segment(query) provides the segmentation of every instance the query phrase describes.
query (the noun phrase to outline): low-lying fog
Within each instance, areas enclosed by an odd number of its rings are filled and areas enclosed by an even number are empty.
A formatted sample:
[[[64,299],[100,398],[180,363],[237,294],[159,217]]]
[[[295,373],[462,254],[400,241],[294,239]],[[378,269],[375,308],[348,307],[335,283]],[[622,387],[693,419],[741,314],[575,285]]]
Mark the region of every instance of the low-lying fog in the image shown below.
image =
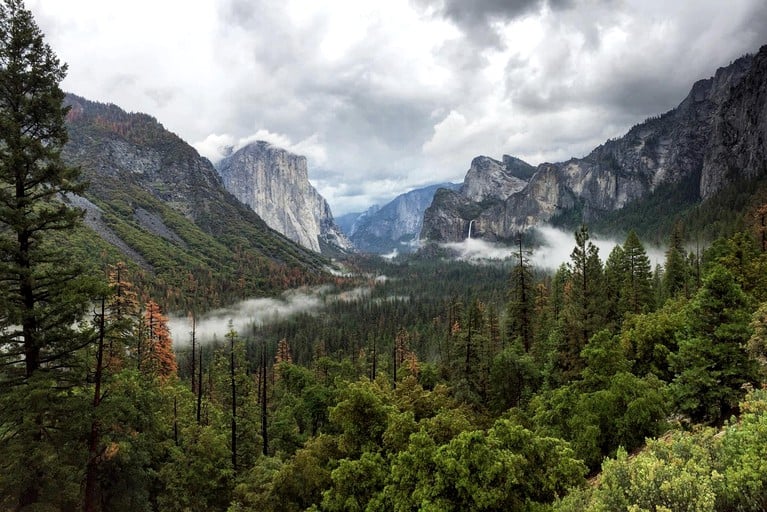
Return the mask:
[[[531,264],[536,267],[549,270],[555,270],[563,263],[569,262],[575,243],[574,233],[549,226],[541,226],[534,229],[540,246],[530,252],[526,249],[526,254]],[[517,251],[516,247],[484,241],[479,239],[468,238],[460,242],[447,243],[442,245],[457,254],[457,258],[461,260],[479,262],[486,260],[501,260],[514,257]],[[592,236],[591,241],[599,250],[600,258],[605,261],[614,247],[626,240],[605,239]],[[653,265],[664,262],[665,257],[665,249],[645,245],[645,249]]]
[[[245,300],[230,307],[210,311],[197,318],[196,338],[204,343],[217,339],[223,341],[231,328],[244,336],[253,325],[261,325],[281,320],[300,313],[316,314],[321,312],[328,303],[338,301],[352,301],[370,294],[371,288],[363,287],[339,292],[328,286],[312,288],[302,288],[286,292],[277,298],[257,298]],[[563,263],[568,262],[575,243],[574,233],[547,226],[535,228],[541,245],[526,255],[533,266],[554,271]],[[442,244],[457,255],[458,259],[480,263],[488,261],[513,258],[517,248],[475,239],[467,239],[461,242]],[[168,322],[174,342],[178,346],[188,345],[191,338],[191,320],[186,317],[170,317]],[[592,238],[592,242],[599,248],[599,255],[604,262],[612,249],[624,240]],[[665,258],[663,249],[645,246],[647,253],[654,265],[663,262]],[[375,281],[385,281],[385,276],[378,276]]]
[[[208,342],[217,339],[222,341],[231,328],[243,335],[254,325],[258,326],[278,321],[300,313],[319,313],[327,303],[338,301],[352,301],[370,294],[370,288],[360,287],[340,292],[333,292],[330,286],[310,288],[306,287],[287,291],[277,298],[259,298],[247,299],[229,307],[208,311],[196,319],[195,337],[202,342]],[[192,326],[190,317],[169,317],[168,325],[176,347],[190,344]]]

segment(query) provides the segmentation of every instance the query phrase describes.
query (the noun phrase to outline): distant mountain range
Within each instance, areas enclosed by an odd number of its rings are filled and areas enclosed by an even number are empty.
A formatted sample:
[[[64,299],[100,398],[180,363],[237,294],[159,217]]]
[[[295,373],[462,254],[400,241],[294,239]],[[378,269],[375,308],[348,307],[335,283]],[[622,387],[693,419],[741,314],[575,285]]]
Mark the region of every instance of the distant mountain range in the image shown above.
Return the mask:
[[[413,252],[417,247],[418,237],[421,231],[424,211],[432,202],[436,190],[443,188],[456,191],[461,185],[450,183],[444,183],[416,189],[400,195],[388,203],[381,207],[374,205],[365,212],[348,214],[339,219],[339,224],[357,249],[364,252],[380,254],[390,253],[395,250],[401,253]]]
[[[712,199],[721,191],[732,184],[766,175],[765,141],[767,137],[767,47],[763,47],[756,55],[743,57],[717,71],[713,77],[694,84],[688,96],[674,109],[635,126],[623,137],[608,141],[584,157],[557,163],[544,163],[534,167],[508,156],[502,163],[486,157],[475,158],[460,190],[438,190],[431,206],[426,210],[421,237],[432,241],[456,241],[466,238],[469,224],[473,225],[474,236],[492,240],[509,240],[521,231],[545,222],[596,223],[609,218],[614,226],[629,228],[653,221],[662,214],[679,214],[687,207]]]
[[[66,102],[71,108],[67,118],[70,140],[62,154],[67,163],[80,166],[91,185],[85,196],[68,198],[85,210],[88,232],[77,236],[89,240],[77,257],[107,260],[125,259],[153,276],[168,300],[202,286],[217,286],[223,302],[232,296],[259,293],[323,279],[328,262],[320,253],[333,255],[354,250],[381,254],[411,251],[420,239],[436,241],[458,241],[467,237],[470,223],[473,237],[507,241],[520,231],[542,223],[606,223],[623,229],[677,218],[686,208],[715,200],[735,184],[748,195],[751,180],[767,176],[767,47],[718,70],[712,78],[697,82],[679,107],[635,126],[623,137],[608,141],[584,157],[534,166],[505,154],[500,161],[483,155],[473,160],[462,184],[440,184],[409,191],[383,206],[333,219],[329,205],[308,181],[306,159],[265,142],[251,143],[217,163],[218,170],[197,151],[148,115],[127,113],[119,108],[68,94]],[[724,208],[736,208],[729,199],[721,199]]]

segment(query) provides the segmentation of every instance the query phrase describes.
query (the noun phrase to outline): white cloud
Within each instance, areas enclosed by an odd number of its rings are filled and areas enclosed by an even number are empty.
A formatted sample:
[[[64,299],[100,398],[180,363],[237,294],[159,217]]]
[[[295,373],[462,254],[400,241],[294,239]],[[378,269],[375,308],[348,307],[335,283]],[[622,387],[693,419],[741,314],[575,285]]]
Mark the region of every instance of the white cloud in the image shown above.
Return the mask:
[[[228,134],[210,134],[204,140],[196,142],[193,145],[201,155],[206,157],[214,163],[220,160],[232,152],[240,149],[251,143],[258,141],[264,141],[293,153],[306,156],[310,165],[324,165],[327,159],[326,150],[319,140],[319,136],[315,134],[295,144],[284,134],[273,133],[262,129],[255,133],[238,139]]]
[[[539,268],[550,270],[555,270],[564,263],[568,263],[575,245],[574,233],[565,231],[546,225],[535,227],[536,236],[540,241],[540,246],[533,250],[530,259],[531,264]],[[608,239],[592,236],[590,240],[598,249],[600,259],[604,263],[612,250],[618,245],[623,244],[623,240]],[[645,250],[654,268],[655,264],[662,264],[665,260],[665,251],[661,248],[646,246]]]
[[[70,69],[63,88],[90,99],[115,103],[129,111],[146,111],[209,157],[217,158],[222,144],[235,146],[256,136],[308,156],[310,177],[322,190],[339,191],[328,198],[336,214],[360,209],[419,184],[461,180],[473,156],[513,154],[534,164],[582,155],[609,137],[619,136],[635,123],[677,105],[695,80],[712,75],[716,68],[767,42],[767,4],[762,0],[731,0],[724,9],[721,0],[640,0],[610,1],[438,2],[401,0],[317,2],[309,0],[180,0],[117,2],[98,0],[26,0],[53,48]]]
[[[204,343],[216,339],[222,341],[231,329],[243,336],[247,336],[252,328],[276,322],[298,314],[315,314],[321,312],[328,302],[347,302],[361,299],[370,295],[370,287],[360,287],[345,291],[336,291],[326,285],[321,287],[296,289],[285,292],[280,298],[255,298],[244,300],[229,307],[210,311],[196,319],[195,332],[196,339]],[[174,342],[178,346],[186,346],[191,340],[191,317],[169,317],[168,323]]]

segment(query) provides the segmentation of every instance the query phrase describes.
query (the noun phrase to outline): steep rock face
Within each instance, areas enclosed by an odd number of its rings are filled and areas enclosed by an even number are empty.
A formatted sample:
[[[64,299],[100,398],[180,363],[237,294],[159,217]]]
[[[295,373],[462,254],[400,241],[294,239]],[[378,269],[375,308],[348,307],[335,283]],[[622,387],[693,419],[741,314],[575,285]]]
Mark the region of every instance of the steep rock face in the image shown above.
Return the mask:
[[[534,167],[515,157],[504,155],[502,162],[486,156],[481,156],[474,158],[462,184],[459,189],[440,189],[434,195],[434,199],[424,212],[424,218],[420,238],[432,240],[456,241],[468,238],[468,228],[472,220],[472,236],[489,236],[494,239],[490,218],[479,219],[483,212],[492,212],[497,215],[506,199],[524,189],[528,184],[527,180],[536,171]]]
[[[708,199],[729,182],[741,178],[752,178],[767,174],[767,156],[765,152],[765,143],[767,139],[767,47],[763,47],[754,59],[749,72],[730,92],[722,102],[721,113],[714,121],[709,145],[705,154],[700,183],[700,195],[702,199]]]
[[[395,250],[408,252],[412,250],[414,241],[419,237],[423,223],[423,213],[431,203],[436,191],[441,188],[456,190],[461,186],[456,184],[446,183],[426,187],[410,191],[397,197],[382,207],[374,206],[356,219],[349,233],[349,237],[358,249],[367,252],[383,254]]]
[[[635,126],[624,136],[601,145],[584,158],[574,158],[565,162],[540,164],[525,187],[499,201],[488,201],[486,195],[466,193],[472,189],[466,183],[459,199],[442,197],[442,202],[436,201],[426,213],[422,237],[437,240],[454,240],[465,238],[465,233],[457,238],[453,224],[475,220],[477,237],[509,239],[518,232],[558,216],[575,216],[587,222],[639,200],[663,185],[679,187],[680,198],[694,202],[709,198],[732,180],[750,178],[766,173],[764,142],[767,132],[767,50],[765,46],[756,56],[746,56],[717,71],[714,77],[696,82],[688,95],[677,108]],[[465,179],[473,179],[471,169]]]
[[[248,261],[249,278],[259,288],[275,271],[274,265],[285,265],[318,270],[326,263],[315,254],[295,244],[267,226],[262,219],[225,189],[218,174],[209,161],[199,155],[195,149],[165,128],[150,115],[126,112],[114,105],[94,102],[69,94],[65,101],[70,108],[67,118],[69,140],[61,154],[67,164],[80,166],[89,185],[85,198],[69,198],[72,202],[86,210],[86,225],[127,258],[145,269],[159,274],[169,281],[178,280],[177,272],[182,272],[185,267],[227,282],[237,279],[239,270],[232,262],[237,258]]]
[[[485,155],[474,158],[468,171],[460,192],[464,197],[475,202],[479,202],[489,199],[504,199],[521,190],[527,185],[526,181],[513,175],[504,162],[497,161]],[[525,165],[532,167],[520,160],[515,159]]]
[[[353,246],[335,224],[329,205],[309,182],[306,159],[263,141],[257,141],[240,149],[217,164],[217,168],[225,187],[240,200],[252,208],[269,226],[305,247],[317,252],[321,251],[321,241],[350,251]]]

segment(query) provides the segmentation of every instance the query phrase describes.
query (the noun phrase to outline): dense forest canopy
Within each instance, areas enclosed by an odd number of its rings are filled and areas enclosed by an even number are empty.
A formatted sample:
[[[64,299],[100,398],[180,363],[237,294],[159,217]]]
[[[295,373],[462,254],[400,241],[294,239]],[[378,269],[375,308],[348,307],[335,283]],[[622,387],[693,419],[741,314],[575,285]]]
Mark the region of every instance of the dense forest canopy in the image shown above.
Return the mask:
[[[633,230],[608,254],[600,254],[586,225],[578,226],[569,260],[552,273],[532,267],[521,239],[511,259],[486,266],[445,260],[427,252],[390,262],[368,257],[349,258],[350,277],[325,280],[334,292],[365,288],[367,292],[327,303],[322,314],[305,313],[228,332],[220,339],[205,342],[196,332],[201,311],[190,311],[187,333],[170,333],[166,313],[170,302],[152,298],[147,274],[136,280],[137,268],[115,261],[99,276],[63,254],[58,240],[78,231],[81,214],[65,197],[84,192],[77,169],[62,164],[61,149],[66,140],[64,96],[59,87],[65,71],[20,0],[0,3],[0,508],[7,510],[163,511],[550,510],[763,510],[767,504],[767,392],[767,259],[765,206],[747,207],[740,223],[701,253],[689,251],[683,224],[677,223],[669,237],[663,265],[653,267],[640,237]],[[172,306],[188,304],[176,296]]]

